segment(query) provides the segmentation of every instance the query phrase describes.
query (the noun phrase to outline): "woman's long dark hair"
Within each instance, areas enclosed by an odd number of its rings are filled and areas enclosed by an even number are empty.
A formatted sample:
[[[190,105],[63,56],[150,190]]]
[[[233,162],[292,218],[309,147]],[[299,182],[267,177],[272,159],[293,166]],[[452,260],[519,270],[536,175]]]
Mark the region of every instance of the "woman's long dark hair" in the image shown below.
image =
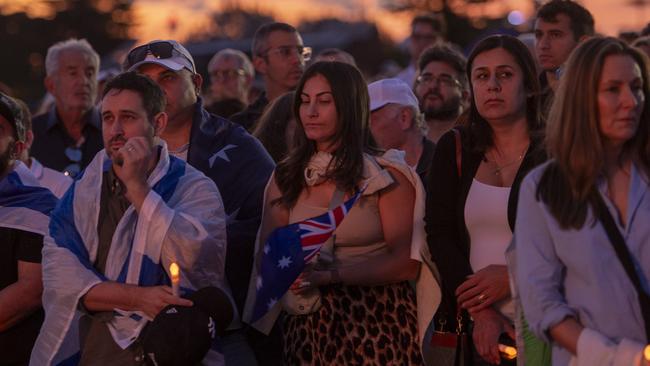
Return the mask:
[[[311,158],[316,152],[316,143],[308,139],[303,128],[300,116],[301,95],[305,84],[308,80],[318,75],[324,77],[330,85],[337,113],[336,133],[333,139],[337,149],[332,152],[333,158],[329,179],[335,183],[338,188],[346,192],[351,192],[355,190],[357,183],[361,180],[363,171],[363,153],[376,153],[376,145],[369,131],[369,98],[366,84],[359,70],[355,67],[348,64],[337,62],[317,62],[310,66],[302,76],[296,89],[293,107],[297,122],[293,148],[287,157],[276,166],[275,178],[282,195],[278,202],[289,208],[294,206],[301,192],[306,186],[304,175],[304,170]]]
[[[525,89],[527,93],[526,104],[526,117],[530,139],[541,139],[544,126],[541,117],[540,97],[541,91],[534,59],[525,45],[516,38],[508,35],[494,35],[481,40],[473,49],[468,59],[466,71],[472,93],[470,108],[464,124],[469,132],[470,144],[476,152],[484,153],[486,149],[493,145],[493,131],[490,125],[479,113],[474,99],[471,73],[474,60],[480,54],[491,50],[500,48],[510,53],[522,70]]]

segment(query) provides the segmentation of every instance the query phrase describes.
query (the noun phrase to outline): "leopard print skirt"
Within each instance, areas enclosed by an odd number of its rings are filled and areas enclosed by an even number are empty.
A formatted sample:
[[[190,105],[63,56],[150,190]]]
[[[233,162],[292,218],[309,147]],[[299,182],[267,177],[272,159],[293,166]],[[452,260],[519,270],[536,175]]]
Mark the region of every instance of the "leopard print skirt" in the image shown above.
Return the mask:
[[[348,286],[340,284],[320,287],[322,307],[315,313],[297,316],[284,314],[282,328],[284,340],[283,360],[285,365],[422,365],[418,341],[415,292],[408,282],[380,286]]]

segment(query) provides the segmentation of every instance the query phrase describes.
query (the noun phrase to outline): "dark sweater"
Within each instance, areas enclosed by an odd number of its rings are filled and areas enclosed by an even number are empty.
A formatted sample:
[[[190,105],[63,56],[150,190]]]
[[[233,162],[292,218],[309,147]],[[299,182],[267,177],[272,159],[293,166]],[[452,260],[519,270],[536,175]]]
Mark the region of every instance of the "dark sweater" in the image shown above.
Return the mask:
[[[466,280],[467,276],[473,273],[470,263],[470,241],[464,218],[464,210],[466,199],[474,177],[484,155],[474,150],[470,137],[464,128],[458,128],[461,132],[462,157],[461,164],[461,175],[459,179],[456,161],[455,137],[453,130],[443,135],[436,146],[436,152],[433,159],[427,184],[427,196],[425,222],[428,245],[441,276],[442,302],[436,316],[436,327],[441,319],[447,319],[446,331],[454,330],[456,326],[456,301],[455,290]],[[530,170],[545,160],[547,156],[540,150],[538,141],[531,141],[531,145],[523,159],[512,186],[508,201],[508,220],[511,231],[514,227],[519,188],[524,177]]]

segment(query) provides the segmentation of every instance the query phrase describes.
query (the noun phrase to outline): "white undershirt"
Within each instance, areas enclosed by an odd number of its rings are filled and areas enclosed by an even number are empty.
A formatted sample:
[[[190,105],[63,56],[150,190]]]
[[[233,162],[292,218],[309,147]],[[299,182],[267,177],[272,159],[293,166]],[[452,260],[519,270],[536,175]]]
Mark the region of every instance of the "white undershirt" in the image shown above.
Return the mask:
[[[474,272],[484,268],[491,264],[506,265],[505,252],[512,239],[512,232],[509,227],[507,209],[511,187],[498,187],[484,184],[474,178],[466,200],[464,213],[466,226],[470,236],[470,263]],[[514,307],[511,298],[496,304],[501,313],[510,319],[514,319]]]
[[[189,146],[189,142],[185,144],[178,149],[176,150],[169,150],[169,153],[174,156],[184,161],[187,161],[187,158]]]

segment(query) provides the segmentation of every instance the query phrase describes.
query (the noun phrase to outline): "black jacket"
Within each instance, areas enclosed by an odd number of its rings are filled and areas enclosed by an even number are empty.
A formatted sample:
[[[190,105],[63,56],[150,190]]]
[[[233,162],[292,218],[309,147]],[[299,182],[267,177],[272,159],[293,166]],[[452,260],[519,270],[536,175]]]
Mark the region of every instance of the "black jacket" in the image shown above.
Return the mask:
[[[438,268],[441,277],[442,301],[436,317],[437,322],[444,318],[447,322],[446,332],[456,328],[456,301],[455,290],[466,280],[467,276],[473,273],[470,263],[470,241],[464,218],[464,208],[471,184],[483,157],[482,153],[474,151],[467,131],[463,128],[457,127],[461,132],[462,157],[461,162],[461,174],[459,179],[456,161],[456,145],[454,133],[451,131],[443,135],[436,146],[436,152],[433,158],[426,190],[427,196],[425,222],[427,241],[432,257]],[[510,192],[508,203],[508,221],[512,231],[514,227],[519,188],[524,177],[534,167],[546,160],[546,155],[541,151],[539,142],[531,139],[531,144],[518,170]]]

